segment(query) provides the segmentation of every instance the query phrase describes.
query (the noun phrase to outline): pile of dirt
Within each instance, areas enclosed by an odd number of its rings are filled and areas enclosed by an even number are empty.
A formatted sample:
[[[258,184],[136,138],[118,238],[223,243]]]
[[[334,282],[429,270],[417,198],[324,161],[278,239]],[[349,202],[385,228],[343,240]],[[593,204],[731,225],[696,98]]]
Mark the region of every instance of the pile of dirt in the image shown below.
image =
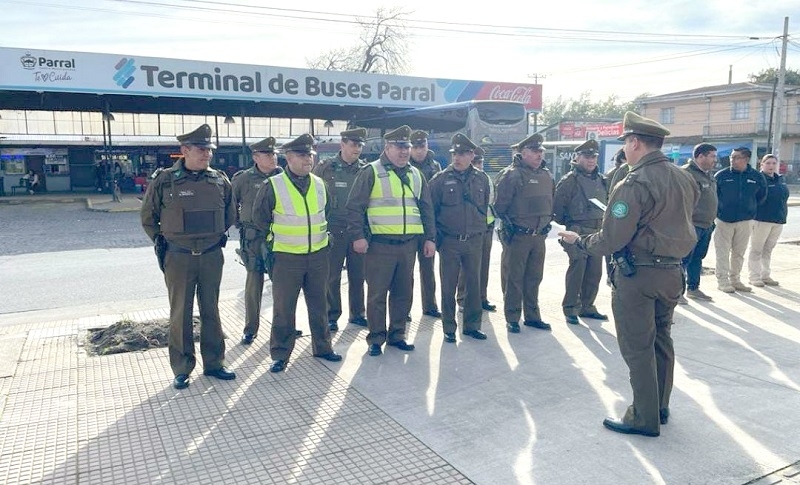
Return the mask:
[[[147,350],[153,348],[166,347],[168,343],[169,331],[169,320],[165,318],[140,322],[125,319],[117,322],[106,328],[89,329],[85,339],[85,349],[88,354],[95,356]],[[193,326],[194,342],[200,341],[200,322],[198,318],[193,318]]]

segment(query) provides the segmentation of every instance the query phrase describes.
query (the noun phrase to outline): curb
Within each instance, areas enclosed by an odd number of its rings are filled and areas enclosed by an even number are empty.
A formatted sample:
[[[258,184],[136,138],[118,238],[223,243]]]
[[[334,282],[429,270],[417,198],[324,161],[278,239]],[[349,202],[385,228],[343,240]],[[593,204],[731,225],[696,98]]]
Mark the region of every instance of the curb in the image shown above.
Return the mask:
[[[141,201],[135,198],[134,198],[138,203],[138,207],[131,207],[126,205],[122,202],[98,202],[100,203],[93,202],[91,198],[87,197],[85,200],[87,209],[91,211],[100,212],[139,212],[141,208]],[[114,205],[105,206],[105,204],[112,204]]]

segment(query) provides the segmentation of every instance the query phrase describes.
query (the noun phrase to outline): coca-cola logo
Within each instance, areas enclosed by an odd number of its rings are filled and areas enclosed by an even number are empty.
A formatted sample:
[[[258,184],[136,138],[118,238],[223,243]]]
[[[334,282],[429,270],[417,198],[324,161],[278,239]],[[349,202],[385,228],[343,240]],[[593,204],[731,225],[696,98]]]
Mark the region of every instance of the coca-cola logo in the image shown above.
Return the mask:
[[[520,102],[524,104],[529,104],[531,101],[533,89],[530,87],[519,86],[511,88],[504,88],[500,86],[494,86],[489,93],[489,100],[500,100]]]

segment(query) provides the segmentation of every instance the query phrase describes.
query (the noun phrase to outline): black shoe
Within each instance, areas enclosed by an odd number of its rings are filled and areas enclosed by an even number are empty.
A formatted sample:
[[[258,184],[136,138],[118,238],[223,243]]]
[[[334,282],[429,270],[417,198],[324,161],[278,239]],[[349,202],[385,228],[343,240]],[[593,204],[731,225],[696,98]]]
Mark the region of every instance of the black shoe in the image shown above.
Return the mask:
[[[578,317],[577,317],[573,315],[568,315],[566,316],[565,317],[566,323],[573,325],[578,325],[579,323]]]
[[[486,311],[492,312],[496,311],[496,305],[492,304],[487,300],[482,302],[482,309]]]
[[[359,326],[363,327],[367,327],[368,323],[365,317],[361,316],[353,318],[349,319],[349,323]]]
[[[287,365],[287,361],[283,360],[275,360],[271,365],[269,370],[271,371],[269,372],[276,373],[281,372],[285,370]]]
[[[435,318],[441,318],[442,314],[438,309],[433,309],[431,310],[425,311],[424,310],[423,315],[428,316]]]
[[[254,334],[248,333],[244,333],[241,340],[241,344],[244,345],[249,345],[253,343],[255,336]]]
[[[584,312],[579,315],[580,317],[593,319],[603,321],[608,321],[608,316],[600,313],[598,312]]]
[[[338,362],[342,360],[342,356],[333,351],[330,352],[330,353],[318,355],[314,355],[314,357],[320,358],[331,362]]]
[[[224,367],[219,367],[221,368],[210,370],[204,370],[203,373],[204,375],[212,377],[223,380],[233,380],[236,378],[236,374],[233,372],[228,370]]]
[[[665,425],[669,423],[668,422],[670,414],[669,408],[664,408],[659,410],[660,423],[661,425]]]
[[[411,344],[408,344],[405,340],[401,340],[396,342],[390,343],[387,345],[392,346],[404,351],[412,351],[415,349],[415,345]]]
[[[469,336],[475,339],[480,340],[485,340],[487,339],[487,335],[485,333],[480,330],[471,330],[469,331],[465,331],[464,330],[463,335]]]
[[[410,314],[409,313],[406,317],[406,322],[412,322],[412,318]]]
[[[454,343],[456,342],[456,338],[455,333],[451,332],[445,332],[444,335],[444,341],[450,343]]]
[[[520,333],[520,328],[518,322],[507,322],[506,326],[508,331],[512,333]]]
[[[303,334],[302,330],[295,330],[295,334],[294,334],[296,338],[298,337],[302,337],[303,335]]]
[[[551,330],[551,326],[548,324],[540,320],[525,320],[523,325],[545,330]]]
[[[189,386],[189,375],[185,374],[179,374],[174,378],[173,383],[173,387],[178,390],[188,388]]]
[[[610,418],[606,418],[603,422],[603,424],[607,429],[624,434],[636,434],[651,437],[657,437],[661,434],[657,431],[655,432],[639,428],[634,427],[621,421]]]
[[[373,344],[369,346],[368,354],[371,356],[380,356],[382,353],[381,345],[375,344]]]
[[[332,320],[331,319],[328,323],[328,325],[330,332],[335,332],[339,330],[338,324],[336,321]]]

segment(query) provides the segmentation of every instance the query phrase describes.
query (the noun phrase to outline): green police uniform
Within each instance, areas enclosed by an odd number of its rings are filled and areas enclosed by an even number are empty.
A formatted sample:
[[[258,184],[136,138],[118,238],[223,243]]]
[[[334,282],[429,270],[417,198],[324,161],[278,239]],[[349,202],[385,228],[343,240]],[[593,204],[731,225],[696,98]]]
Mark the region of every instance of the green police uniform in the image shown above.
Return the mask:
[[[453,341],[453,334],[457,327],[455,316],[456,292],[460,273],[463,273],[465,285],[463,332],[476,338],[486,338],[480,331],[482,315],[480,288],[481,257],[490,192],[488,178],[470,164],[465,170],[458,172],[452,164],[443,171],[436,174],[429,183],[437,230],[437,245],[440,256],[441,301],[443,329],[449,341]],[[476,145],[461,133],[453,136],[451,152],[475,151]]]
[[[329,271],[327,221],[327,215],[330,205],[330,198],[323,181],[315,175],[297,176],[288,166],[283,174],[270,178],[258,191],[253,207],[253,219],[260,231],[266,233],[273,246],[274,262],[272,271],[273,309],[272,329],[270,339],[270,354],[274,362],[271,370],[275,372],[282,371],[292,354],[296,339],[296,312],[299,293],[302,288],[307,308],[312,340],[312,353],[316,356],[328,356],[333,354],[327,320],[326,283]],[[283,145],[282,150],[286,152],[313,153],[313,138],[306,134]]]
[[[419,171],[409,164],[402,168],[395,167],[383,153],[380,158],[360,171],[356,178],[347,203],[348,215],[348,232],[352,240],[369,239],[369,246],[366,257],[368,344],[378,346],[386,342],[393,345],[406,341],[406,317],[411,307],[415,256],[420,238],[433,241],[435,232],[434,216],[427,182]],[[385,134],[384,138],[387,143],[409,146],[410,127],[404,126]],[[386,317],[387,293],[389,304],[389,324],[387,333]]]
[[[590,173],[583,170],[577,163],[573,163],[572,170],[561,179],[556,186],[554,205],[554,221],[565,226],[567,230],[576,232],[582,236],[599,230],[605,209],[592,202],[591,198],[604,206],[607,202],[606,180],[596,167]],[[595,301],[602,276],[602,256],[592,256],[572,245],[564,245],[564,249],[569,258],[569,265],[565,279],[565,294],[561,304],[568,323],[578,324],[577,316],[606,320],[606,316],[599,313],[595,305]],[[596,156],[599,149],[598,143],[592,139],[575,148],[576,155]]]
[[[324,181],[331,197],[331,208],[329,216],[329,230],[332,236],[332,242],[330,250],[330,274],[327,282],[328,322],[332,330],[337,328],[337,321],[342,314],[341,291],[341,278],[342,268],[346,260],[346,266],[348,279],[349,323],[365,324],[365,256],[354,251],[351,238],[347,234],[347,212],[346,205],[349,194],[359,170],[367,165],[367,161],[360,159],[350,164],[343,160],[340,152],[337,156],[324,160],[313,169],[313,173]],[[367,131],[361,127],[341,132],[342,140],[351,140],[357,143],[364,143]]]
[[[234,203],[238,210],[237,215],[236,226],[240,233],[241,257],[247,271],[244,296],[245,304],[245,321],[243,342],[250,341],[257,335],[260,324],[260,313],[264,281],[264,271],[261,250],[261,246],[265,241],[266,234],[258,230],[252,219],[253,202],[258,191],[269,177],[282,173],[282,169],[278,167],[270,173],[264,173],[254,164],[252,167],[240,171],[235,174],[231,181],[233,192]],[[250,145],[251,152],[275,153],[275,140],[272,136]]]
[[[158,236],[166,239],[163,268],[170,304],[170,329],[168,345],[171,369],[176,376],[189,376],[196,364],[192,325],[192,311],[196,291],[200,311],[201,329],[200,349],[205,373],[213,375],[223,370],[225,353],[224,337],[220,321],[218,306],[219,291],[224,260],[222,250],[226,240],[225,232],[235,222],[236,214],[230,182],[224,173],[211,168],[199,171],[187,171],[182,158],[170,168],[161,171],[147,188],[140,214],[142,226],[149,237],[154,240]],[[215,148],[210,140],[212,133],[209,125],[203,125],[194,131],[177,137],[182,145]]]
[[[550,228],[555,184],[550,171],[546,168],[544,159],[538,169],[531,169],[522,162],[521,153],[516,153],[511,164],[500,173],[495,183],[495,196],[494,207],[496,215],[503,222],[503,230],[513,233],[510,241],[502,242],[503,246],[501,265],[501,284],[504,295],[504,311],[509,330],[513,332],[519,332],[518,322],[523,313],[525,325],[549,330],[549,325],[542,322],[538,302],[539,286],[543,277],[545,253],[545,239]],[[542,136],[534,134],[511,147],[520,152],[526,148],[541,150]]]
[[[435,257],[425,258],[423,251],[424,239],[420,239],[417,251],[417,258],[419,266],[420,286],[423,314],[437,315],[439,311],[436,301]],[[418,162],[412,158],[410,160],[410,165],[416,168],[420,171],[427,182],[429,182],[435,174],[441,172],[441,165],[434,158],[435,154],[432,150],[428,150],[424,159]],[[415,130],[410,134],[409,139],[413,146],[422,146],[426,144],[428,140],[428,133],[422,130]],[[412,305],[413,303],[413,293],[412,295]]]
[[[696,235],[692,222],[693,209],[700,195],[697,185],[687,173],[674,165],[660,150],[653,150],[633,165],[625,178],[613,191],[599,232],[581,237],[581,246],[590,253],[597,256],[625,251],[636,273],[628,276],[622,274],[623,268],[616,265],[613,274],[612,306],[620,351],[629,369],[634,398],[622,421],[623,425],[635,428],[637,433],[658,436],[661,420],[665,421],[673,382],[674,353],[670,330],[675,306],[682,291],[681,259],[692,249],[696,241]],[[662,139],[670,132],[656,122],[629,112],[625,114],[623,138],[630,135],[645,135]],[[617,432],[620,428],[603,422]]]

